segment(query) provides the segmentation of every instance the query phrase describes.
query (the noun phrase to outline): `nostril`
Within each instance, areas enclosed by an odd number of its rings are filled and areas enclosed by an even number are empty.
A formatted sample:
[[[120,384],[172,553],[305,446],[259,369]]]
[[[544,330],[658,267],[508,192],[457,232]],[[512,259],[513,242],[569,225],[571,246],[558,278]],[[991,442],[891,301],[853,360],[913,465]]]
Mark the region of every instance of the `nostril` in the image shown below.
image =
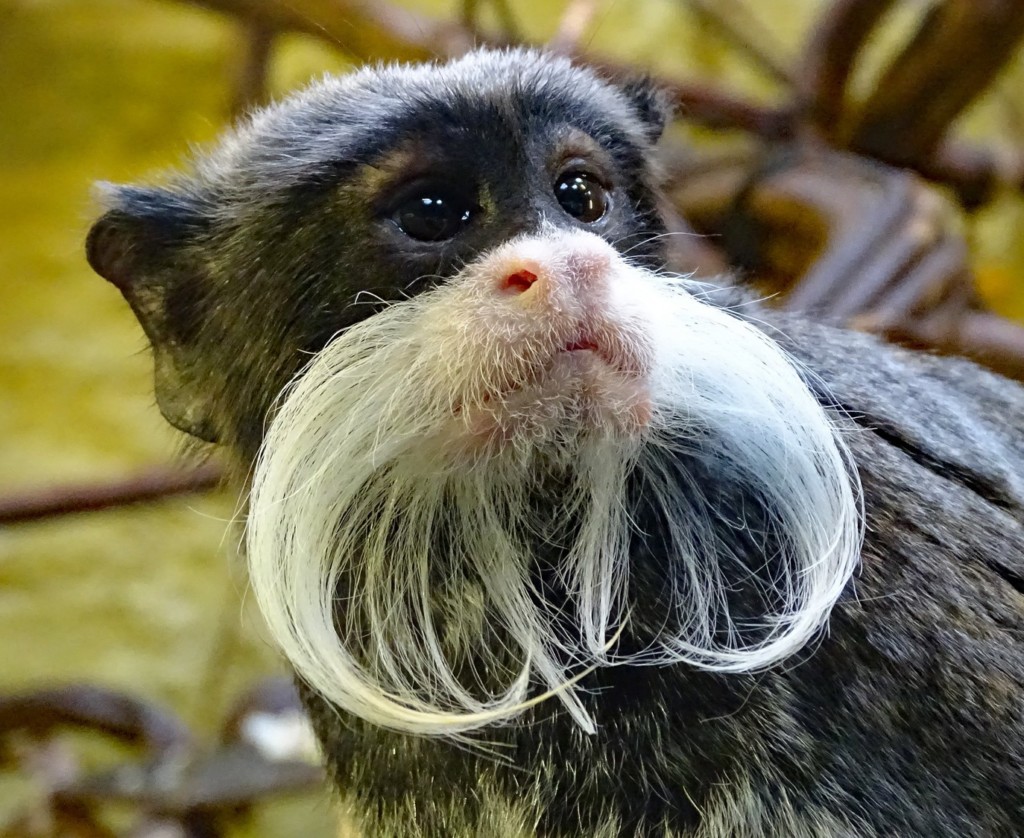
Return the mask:
[[[538,278],[536,274],[527,270],[521,270],[507,276],[504,283],[504,289],[515,293],[522,293],[526,291],[536,282]]]

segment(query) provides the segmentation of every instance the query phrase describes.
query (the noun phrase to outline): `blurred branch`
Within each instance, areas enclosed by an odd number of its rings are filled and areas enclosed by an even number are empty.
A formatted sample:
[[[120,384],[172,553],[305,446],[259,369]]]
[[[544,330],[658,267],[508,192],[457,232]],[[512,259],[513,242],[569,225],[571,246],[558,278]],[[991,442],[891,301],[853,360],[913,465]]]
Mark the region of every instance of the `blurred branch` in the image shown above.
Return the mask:
[[[598,0],[569,0],[566,6],[556,32],[548,44],[553,51],[569,54],[578,52],[584,37],[596,14],[598,6]]]
[[[895,0],[836,0],[824,6],[805,43],[804,58],[790,65],[743,0],[680,0],[772,78],[791,88],[780,103],[764,104],[709,84],[653,77],[675,99],[684,120],[715,130],[739,130],[774,146],[792,143],[797,149],[848,152],[917,173],[951,188],[968,211],[989,202],[1000,186],[1024,190],[1024,149],[997,149],[963,143],[951,135],[952,122],[988,87],[1024,37],[1024,4],[1018,0],[933,0],[922,13],[915,33],[891,61],[861,106],[847,102],[850,77],[874,30],[895,4]],[[874,175],[847,169],[846,182],[830,171],[814,171],[813,157],[795,158],[788,183],[801,183],[803,210],[815,207],[831,238],[821,261],[803,265],[807,273],[790,303],[797,306],[813,297],[818,305],[886,334],[927,338],[937,348],[957,345],[1003,369],[1018,369],[1022,345],[1015,330],[992,327],[989,348],[977,351],[981,321],[969,313],[975,299],[965,245],[951,227],[929,215],[928,202],[894,193],[880,211],[898,213],[900,220],[880,251],[868,233],[876,228],[862,217],[828,210],[845,185],[855,190],[869,183]],[[256,101],[263,83],[270,40],[280,30],[300,31],[325,39],[357,59],[417,60],[458,55],[476,44],[509,43],[482,35],[479,18],[484,0],[461,0],[459,20],[446,21],[403,9],[390,2],[362,0],[182,0],[237,17],[250,27],[250,49],[239,86],[239,104]],[[585,53],[583,39],[601,0],[570,0],[550,46],[611,75],[635,74],[637,69]],[[728,199],[729,183],[749,190],[772,175],[755,168],[704,182],[714,202]],[[504,26],[504,38],[519,41],[506,0],[491,0]],[[785,224],[774,234],[782,249],[800,246]],[[763,213],[766,220],[789,212],[784,201]],[[940,230],[934,242],[916,240],[917,231]],[[711,264],[706,254],[686,253],[685,260]],[[900,179],[887,172],[881,179],[895,189]],[[742,255],[725,250],[730,262],[743,265]]]
[[[78,728],[99,731],[126,743],[142,745],[155,754],[168,755],[191,744],[192,738],[187,728],[179,719],[151,703],[124,693],[92,685],[74,684],[58,688],[46,689],[10,695],[0,695],[0,739],[17,730],[24,730],[38,737],[48,736],[57,728]]]
[[[173,835],[215,838],[229,833],[229,826],[253,805],[272,795],[319,788],[324,780],[322,768],[313,762],[302,720],[301,702],[291,679],[278,677],[262,680],[240,696],[221,725],[217,744],[204,746],[179,719],[146,699],[111,689],[81,684],[0,696],[0,759],[11,760],[42,786],[42,800],[36,802],[14,822],[14,833],[0,831],[4,835],[112,836],[102,823],[101,812],[111,804],[132,805],[142,817],[131,836]],[[63,729],[88,730],[143,749],[144,761],[123,763],[99,773],[83,774],[77,760],[53,737]],[[27,825],[40,822],[61,827],[42,831]],[[261,720],[257,729],[249,722],[254,718]]]
[[[1024,187],[1024,148],[1017,146],[984,146],[948,139],[942,142],[930,157],[926,158],[918,168],[919,172],[930,180],[947,185],[954,190],[961,205],[968,210],[976,209],[988,203],[999,189],[1020,192]]]
[[[209,490],[218,486],[222,480],[222,470],[216,464],[208,463],[192,471],[163,467],[156,467],[126,479],[112,482],[50,487],[0,498],[0,524],[21,523],[65,514],[98,510]]]
[[[975,311],[968,314],[963,320],[954,341],[947,347],[947,351],[965,354],[1004,375],[1024,381],[1024,326],[989,312]]]
[[[439,56],[457,55],[471,48],[474,42],[472,34],[456,22],[432,18],[381,0],[288,0],[287,4],[265,0],[181,0],[186,3],[232,16],[276,32],[291,31],[308,34],[328,41],[352,57],[362,61],[369,61],[386,56],[394,60],[419,61]]]
[[[1024,4],[1018,0],[946,0],[929,8],[914,36],[879,79],[857,118],[849,142],[850,148],[893,164],[914,166],[933,152],[956,117],[988,87],[1024,38]]]
[[[491,0],[491,5],[497,15],[503,38],[509,42],[517,42],[521,40],[521,32],[508,0]],[[460,16],[461,24],[473,37],[476,42],[484,38],[479,19],[481,0],[462,0]]]
[[[823,136],[831,139],[836,135],[839,120],[844,110],[847,85],[857,57],[877,23],[892,7],[894,0],[836,0],[821,16],[809,35],[799,76],[809,122]]]
[[[763,25],[753,15],[750,9],[739,0],[681,0],[696,18],[715,30],[723,40],[737,48],[740,53],[747,57],[770,78],[788,87],[795,87],[796,79],[783,56],[783,51]]]
[[[491,0],[494,7],[502,29],[502,36],[512,42],[519,42],[522,38],[521,31],[510,4],[509,0]]]
[[[796,131],[796,110],[790,106],[766,106],[709,85],[696,83],[676,82],[656,78],[654,82],[670,93],[680,109],[680,115],[686,120],[712,129],[745,131],[765,140],[789,139]]]
[[[265,102],[267,97],[269,66],[276,31],[261,22],[254,21],[242,23],[242,38],[243,44],[231,107],[231,116],[236,118]]]
[[[696,161],[676,156],[668,189],[675,206],[702,233],[715,235],[713,240],[773,304],[875,334],[905,345],[967,356],[1003,374],[1024,380],[1024,326],[980,310],[968,248],[949,201],[914,174],[852,154],[795,142],[790,145]],[[686,271],[685,257],[672,265]]]

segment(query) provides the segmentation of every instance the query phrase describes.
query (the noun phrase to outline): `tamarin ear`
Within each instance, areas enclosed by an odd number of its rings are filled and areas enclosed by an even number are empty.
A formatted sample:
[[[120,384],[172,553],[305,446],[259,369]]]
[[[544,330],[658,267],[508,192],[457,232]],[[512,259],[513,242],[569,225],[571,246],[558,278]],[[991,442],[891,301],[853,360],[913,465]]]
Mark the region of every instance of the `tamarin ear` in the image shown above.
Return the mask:
[[[155,365],[155,390],[157,402],[166,420],[179,429],[206,441],[216,442],[208,395],[194,343],[205,323],[209,286],[191,246],[207,226],[198,199],[170,190],[101,184],[98,188],[102,202],[110,209],[92,225],[86,244],[86,257],[94,270],[117,287],[132,308],[152,346]]]
[[[656,142],[660,137],[673,112],[672,98],[668,92],[654,83],[650,77],[642,76],[640,77],[628,78],[620,83],[620,87],[630,101],[644,125],[646,134],[652,143]]]

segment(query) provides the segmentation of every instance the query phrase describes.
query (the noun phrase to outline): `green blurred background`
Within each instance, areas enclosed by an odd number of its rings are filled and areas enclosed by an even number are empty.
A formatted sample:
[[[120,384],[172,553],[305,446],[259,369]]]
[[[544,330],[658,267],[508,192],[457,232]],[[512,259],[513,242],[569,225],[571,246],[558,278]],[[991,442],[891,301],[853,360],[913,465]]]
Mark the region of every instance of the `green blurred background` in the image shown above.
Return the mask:
[[[143,467],[173,461],[182,441],[163,421],[153,403],[150,360],[140,329],[116,290],[90,272],[81,245],[91,219],[90,185],[94,180],[135,181],[181,160],[191,145],[209,142],[225,125],[242,46],[235,23],[185,4],[158,0],[0,0],[0,492],[7,494],[55,483],[115,479]],[[230,523],[237,503],[229,493],[220,492],[125,509],[0,528],[0,692],[42,684],[87,681],[128,690],[171,707],[201,734],[213,736],[233,696],[256,677],[280,668],[245,597],[245,582],[234,551],[239,533]],[[605,2],[592,32],[594,48],[628,59],[639,55],[672,73],[715,78],[721,84],[770,94],[772,89],[671,0]],[[1004,313],[1024,318],[1024,284],[1014,281],[1024,263],[1022,203],[1007,195],[972,225],[983,292]],[[260,809],[245,834],[313,837],[332,834],[333,813],[326,793]],[[312,38],[288,36],[277,42],[272,67],[272,88],[278,95],[346,62],[339,52]],[[1024,74],[1017,65],[967,121],[971,134],[1022,141]],[[775,0],[753,5],[782,46],[794,51],[817,0]],[[563,5],[535,1],[511,3],[528,35],[541,40],[552,32]],[[8,812],[34,792],[17,777],[0,773],[0,826]],[[417,10],[451,15],[455,3],[421,2]],[[92,757],[101,765],[110,755],[98,752]]]
[[[45,0],[0,4],[0,232],[0,491],[6,494],[54,483],[110,480],[177,458],[182,441],[154,408],[151,360],[139,327],[117,291],[92,273],[83,258],[83,239],[94,213],[89,190],[94,179],[128,181],[145,177],[180,160],[192,144],[208,142],[225,126],[239,44],[236,27],[224,19],[183,5],[145,0]],[[245,604],[245,583],[233,551],[239,534],[229,523],[237,503],[230,493],[220,492],[0,529],[0,691],[73,680],[121,688],[170,707],[201,735],[214,736],[233,697],[256,677],[281,668]],[[325,794],[260,809],[251,824],[251,835],[316,836],[333,834],[329,800]],[[342,66],[335,54],[311,41],[285,39],[274,65],[274,87],[291,88],[317,73]],[[10,775],[0,775],[0,823],[34,791]],[[112,754],[93,746],[84,759],[107,766]]]

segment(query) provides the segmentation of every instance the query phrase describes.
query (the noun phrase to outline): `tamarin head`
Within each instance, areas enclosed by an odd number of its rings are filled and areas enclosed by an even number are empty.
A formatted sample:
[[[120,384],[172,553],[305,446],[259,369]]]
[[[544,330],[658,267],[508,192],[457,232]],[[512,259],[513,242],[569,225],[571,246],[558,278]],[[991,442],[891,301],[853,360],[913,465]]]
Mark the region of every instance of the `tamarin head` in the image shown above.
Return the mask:
[[[344,710],[399,731],[432,734],[458,733],[506,720],[548,697],[560,700],[585,731],[596,723],[578,696],[578,680],[595,666],[674,662],[735,673],[768,666],[798,651],[822,626],[857,562],[860,538],[856,483],[844,447],[800,371],[763,331],[714,303],[709,288],[663,271],[653,151],[667,114],[662,97],[645,84],[614,85],[562,58],[518,50],[478,52],[444,65],[372,68],[321,82],[256,116],[162,187],[104,187],[107,210],[89,236],[89,262],[125,294],[154,347],[158,404],[172,425],[226,447],[243,470],[253,465],[247,538],[252,584],[271,630],[305,683]],[[632,561],[640,551],[664,568],[665,586],[655,601],[638,601],[631,583]]]

